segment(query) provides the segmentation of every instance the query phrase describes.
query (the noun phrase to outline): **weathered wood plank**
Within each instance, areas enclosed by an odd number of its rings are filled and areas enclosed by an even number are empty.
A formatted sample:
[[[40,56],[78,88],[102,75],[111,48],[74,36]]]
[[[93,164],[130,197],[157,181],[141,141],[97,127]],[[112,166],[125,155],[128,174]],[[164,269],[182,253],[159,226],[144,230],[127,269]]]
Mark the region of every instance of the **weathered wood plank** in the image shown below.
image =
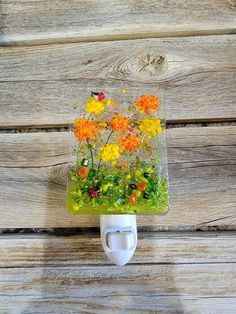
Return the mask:
[[[131,263],[122,268],[109,265],[102,251],[100,240],[97,236],[87,235],[64,237],[41,235],[6,235],[0,237],[0,243],[2,256],[0,264],[0,308],[3,313],[10,313],[14,311],[22,313],[47,313],[51,312],[62,313],[68,312],[77,313],[145,313],[234,313],[236,309],[236,263],[235,232],[209,233],[185,233],[141,233],[136,253]]]
[[[228,127],[190,128],[168,129],[168,146],[170,185],[170,199],[171,207],[169,213],[164,216],[141,216],[138,221],[139,225],[148,226],[167,226],[171,227],[186,226],[216,226],[224,228],[235,228],[236,224],[235,206],[236,202],[235,184],[236,126]],[[100,219],[96,216],[75,216],[66,212],[66,178],[67,166],[64,164],[69,157],[67,153],[67,133],[53,133],[1,134],[0,138],[4,147],[1,154],[0,159],[3,166],[0,170],[0,196],[1,202],[0,211],[3,218],[0,222],[0,228],[33,227],[53,227],[98,226]]]
[[[99,235],[86,234],[80,235],[61,236],[36,234],[32,235],[21,235],[23,234],[11,235],[0,235],[1,258],[0,263],[0,268],[17,267],[57,266],[88,265],[103,265],[109,263],[103,251]],[[229,263],[236,262],[236,249],[235,232],[222,232],[218,233],[214,232],[173,232],[143,233],[139,232],[138,237],[138,245],[134,256],[130,263],[135,264],[147,263],[151,264],[162,263],[172,263],[176,264],[185,263]]]
[[[1,62],[0,81],[12,81],[44,80],[88,79],[118,79],[142,83],[146,82],[153,83],[173,76],[178,77],[195,72],[212,71],[210,72],[223,71],[235,71],[236,63],[235,59],[236,35],[226,35],[222,36],[214,36],[179,38],[147,39],[143,40],[104,42],[72,44],[36,46],[32,47],[1,48],[0,51]]]
[[[169,1],[164,0],[158,1],[125,1],[114,0],[108,4],[105,0],[94,1],[90,3],[78,0],[71,1],[61,0],[60,2],[50,1],[28,1],[30,0],[20,1],[6,0],[1,2],[1,35],[0,44],[9,45],[22,45],[79,41],[89,41],[108,40],[126,38],[135,38],[165,36],[230,33],[235,32],[236,26],[236,11],[234,1],[220,1],[208,0],[197,4],[192,0],[187,2],[183,0],[177,2],[173,0]]]
[[[82,98],[89,94],[92,88],[99,89],[103,86],[120,90],[126,81],[126,88],[142,88],[148,83],[159,84],[161,90],[165,93],[167,118],[168,122],[183,121],[216,120],[232,120],[236,118],[236,109],[235,105],[236,97],[236,62],[235,58],[236,42],[236,35],[220,36],[181,38],[155,39],[93,43],[42,46],[27,48],[0,48],[0,92],[1,96],[0,107],[0,127],[8,128],[18,126],[41,126],[64,125],[71,122],[71,105],[76,98]]]
[[[236,263],[173,264],[169,264],[135,265],[126,266],[121,268],[113,266],[97,266],[49,267],[38,267],[8,268],[0,269],[0,284],[1,288],[0,301],[0,307],[5,314],[15,312],[24,313],[112,313],[163,313],[236,313]]]
[[[231,161],[233,165],[235,160],[236,130],[236,126],[232,125],[231,126],[197,127],[172,128],[166,130],[169,164],[186,163],[193,163],[198,162],[212,164],[220,160],[222,163],[223,159],[227,163]],[[0,133],[0,143],[1,147],[0,154],[0,161],[1,167],[12,168],[34,168],[55,166],[66,163],[70,160],[70,132],[47,132],[13,133]]]
[[[0,92],[1,96],[0,107],[1,112],[0,119],[0,127],[5,128],[28,126],[32,127],[51,126],[62,126],[66,125],[72,121],[72,116],[71,107],[74,100],[80,97],[85,98],[90,94],[91,89],[99,90],[99,84],[93,80],[86,82],[78,80],[69,80],[67,81],[58,81],[14,82],[0,83]],[[235,120],[236,116],[236,109],[235,104],[236,98],[235,87],[236,77],[234,72],[211,73],[207,72],[188,75],[178,78],[173,78],[164,82],[161,86],[165,95],[166,117],[168,123],[179,122]],[[132,83],[128,83],[126,87],[128,89],[135,88]],[[116,86],[118,91],[120,90],[120,83],[112,85]]]

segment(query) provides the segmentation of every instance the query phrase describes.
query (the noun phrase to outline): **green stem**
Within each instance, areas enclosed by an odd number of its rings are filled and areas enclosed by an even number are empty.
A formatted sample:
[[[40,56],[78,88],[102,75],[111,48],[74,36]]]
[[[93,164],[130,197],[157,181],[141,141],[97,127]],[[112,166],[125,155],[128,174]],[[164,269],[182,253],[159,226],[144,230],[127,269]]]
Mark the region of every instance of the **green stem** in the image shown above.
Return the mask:
[[[106,145],[109,141],[113,133],[113,131],[111,131],[104,145]],[[101,162],[101,158],[100,158],[98,163],[97,172],[98,173],[100,166]]]
[[[90,118],[91,118],[92,114],[93,113],[90,113],[87,119],[88,122]]]
[[[77,148],[76,155],[77,160],[77,164],[78,166],[79,153],[79,147],[80,149],[79,145]]]
[[[91,156],[92,168],[93,170],[94,168],[94,159],[93,152],[91,148],[91,144],[90,144],[88,139],[86,140],[87,144],[87,147],[89,151]]]
[[[146,136],[147,135],[143,134],[140,142],[142,142],[140,143],[142,144]],[[136,156],[138,156],[140,149],[141,145],[140,144],[140,146],[137,151],[136,154]]]
[[[132,167],[131,158],[131,154],[128,152],[127,151],[125,155],[126,157],[126,161],[128,166],[129,166],[131,170],[132,172],[132,168],[131,165]]]
[[[111,131],[105,143],[105,145],[108,143],[113,133],[113,131]]]

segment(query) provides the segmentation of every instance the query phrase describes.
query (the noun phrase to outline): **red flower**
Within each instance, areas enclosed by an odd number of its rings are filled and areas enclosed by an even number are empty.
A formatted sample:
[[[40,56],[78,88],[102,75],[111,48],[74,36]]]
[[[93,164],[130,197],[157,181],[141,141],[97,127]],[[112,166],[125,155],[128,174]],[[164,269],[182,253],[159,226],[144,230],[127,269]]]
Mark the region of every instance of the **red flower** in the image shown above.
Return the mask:
[[[129,197],[129,202],[133,204],[135,204],[137,201],[137,196],[135,194],[131,194]]]
[[[88,195],[89,193],[90,198],[95,198],[99,196],[100,194],[100,190],[99,189],[95,187],[96,188],[90,188],[88,191]]]
[[[98,100],[101,101],[105,99],[105,97],[104,93],[100,92],[98,95]]]
[[[147,185],[146,184],[142,182],[138,182],[137,185],[137,189],[140,191],[144,191],[145,190]]]

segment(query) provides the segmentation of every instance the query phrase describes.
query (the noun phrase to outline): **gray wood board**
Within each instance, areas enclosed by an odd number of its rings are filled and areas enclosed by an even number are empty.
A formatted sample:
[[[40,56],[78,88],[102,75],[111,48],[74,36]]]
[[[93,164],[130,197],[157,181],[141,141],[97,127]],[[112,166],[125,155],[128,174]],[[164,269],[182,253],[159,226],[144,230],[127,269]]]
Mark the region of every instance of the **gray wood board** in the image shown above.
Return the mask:
[[[89,234],[66,235],[30,234],[9,234],[0,236],[1,257],[0,264],[0,268],[51,266],[74,266],[79,265],[83,266],[88,265],[107,265],[109,262],[106,257],[102,248],[101,240],[98,234]],[[215,263],[236,263],[236,251],[235,232],[223,232],[138,232],[138,244],[133,259],[129,262],[132,264],[151,264],[172,263],[176,264]]]
[[[203,233],[141,233],[136,253],[131,263],[123,267],[112,266],[106,259],[102,251],[99,239],[90,235],[66,237],[59,237],[44,235],[24,236],[0,236],[0,243],[3,250],[0,269],[0,309],[4,313],[92,313],[154,313],[236,313],[236,290],[235,233]]]
[[[65,0],[55,1],[20,1],[6,0],[1,2],[1,31],[0,44],[9,45],[26,45],[64,42],[110,40],[125,38],[160,37],[167,36],[195,35],[200,34],[205,35],[210,34],[231,33],[235,32],[236,26],[236,22],[235,5],[234,1],[228,1],[224,0],[218,1],[211,0],[203,1],[197,3],[192,0],[187,2],[183,0],[177,2],[173,0],[169,1],[165,0],[126,1],[114,0],[108,3],[106,0],[102,0],[90,2],[75,0],[69,2]]]
[[[235,188],[235,155],[235,134],[236,126],[218,127],[177,128],[169,129],[167,135],[170,183],[170,212],[163,216],[138,216],[138,225],[143,226],[154,226],[177,227],[181,226],[192,227],[215,226],[223,228],[235,228],[236,219],[235,212],[236,197]],[[7,228],[26,227],[30,228],[63,227],[87,227],[99,225],[99,217],[95,216],[73,215],[66,211],[66,180],[68,153],[68,132],[55,132],[43,133],[34,133],[1,134],[0,139],[3,148],[0,155],[1,164],[0,173],[1,179],[0,183],[1,215],[0,228]]]
[[[1,96],[0,105],[0,127],[6,128],[28,126],[57,126],[66,125],[72,121],[72,105],[76,99],[80,100],[90,95],[91,90],[106,88],[114,89],[118,92],[124,87],[128,90],[135,88],[143,89],[148,86],[158,87],[164,93],[167,122],[196,121],[235,120],[236,116],[236,67],[235,54],[236,46],[235,35],[226,36],[215,36],[180,38],[151,39],[143,40],[90,43],[39,46],[23,48],[0,48],[0,92]]]

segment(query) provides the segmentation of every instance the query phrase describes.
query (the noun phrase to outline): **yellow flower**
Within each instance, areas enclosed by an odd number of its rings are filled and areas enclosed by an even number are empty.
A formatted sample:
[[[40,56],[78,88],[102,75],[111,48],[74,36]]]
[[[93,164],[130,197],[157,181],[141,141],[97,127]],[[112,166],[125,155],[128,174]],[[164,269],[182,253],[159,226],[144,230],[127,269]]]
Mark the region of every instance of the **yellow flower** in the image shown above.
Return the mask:
[[[101,101],[99,101],[92,97],[90,97],[87,101],[85,105],[86,107],[86,111],[91,113],[95,113],[93,114],[97,115],[104,111],[105,109],[104,103]]]
[[[115,161],[112,161],[112,166],[116,166],[117,162],[117,160],[113,160]]]
[[[100,190],[104,192],[106,192],[109,188],[113,186],[113,184],[111,183],[106,183],[108,184],[104,184],[101,188]]]
[[[80,209],[79,205],[75,204],[73,206],[73,210],[76,211],[78,211]]]
[[[108,99],[106,102],[107,105],[111,105],[115,104],[115,101],[112,99]]]
[[[124,89],[122,89],[121,92],[122,94],[126,94],[127,91]]]
[[[142,120],[140,126],[139,124],[139,129],[143,132],[148,135],[153,136],[153,137],[162,132],[162,128],[161,126],[160,119],[154,118],[146,118]]]
[[[100,147],[100,158],[101,158],[103,162],[107,162],[111,160],[118,159],[120,156],[120,149],[118,145],[114,143],[110,143],[112,144],[107,144]]]
[[[107,127],[107,123],[105,121],[101,121],[99,124],[100,127],[105,128]]]

